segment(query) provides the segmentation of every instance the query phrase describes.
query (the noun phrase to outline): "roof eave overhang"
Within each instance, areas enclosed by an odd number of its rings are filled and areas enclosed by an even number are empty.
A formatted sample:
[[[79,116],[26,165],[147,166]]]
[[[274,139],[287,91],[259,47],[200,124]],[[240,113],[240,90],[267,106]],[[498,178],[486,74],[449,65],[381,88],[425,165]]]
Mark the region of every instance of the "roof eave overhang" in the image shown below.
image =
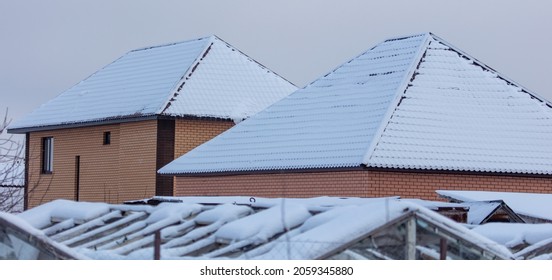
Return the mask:
[[[355,171],[360,171],[366,169],[361,166],[354,166],[352,167],[336,167],[314,168],[296,168],[278,169],[256,170],[245,170],[223,171],[211,172],[169,173],[159,173],[160,175],[167,176],[190,177],[200,177],[223,176],[245,175],[262,174],[283,174],[306,173],[338,172]]]
[[[201,177],[222,176],[245,175],[268,174],[283,174],[306,173],[336,172],[357,171],[380,172],[394,172],[411,173],[434,174],[476,175],[483,176],[501,176],[541,178],[552,178],[552,174],[515,173],[511,172],[470,171],[450,170],[424,169],[402,168],[372,167],[364,165],[358,165],[360,166],[338,167],[314,168],[292,168],[282,169],[260,170],[238,170],[230,171],[177,173],[159,173],[160,175],[167,176],[190,177]]]
[[[14,134],[24,134],[30,132],[46,131],[53,130],[73,128],[77,128],[93,126],[125,123],[132,122],[152,120],[161,119],[197,119],[206,120],[229,121],[233,121],[229,118],[217,117],[202,116],[188,115],[177,116],[163,115],[147,115],[145,116],[133,116],[119,117],[100,120],[89,121],[70,123],[40,126],[27,127],[13,128],[8,128],[7,132]]]
[[[100,120],[89,121],[70,123],[59,124],[40,126],[29,127],[13,128],[8,128],[8,133],[19,134],[42,131],[54,130],[72,128],[76,128],[93,126],[114,124],[121,123],[132,122],[157,119],[160,116],[154,115],[149,115],[145,116],[135,116],[137,117],[129,116],[117,118],[112,118]]]

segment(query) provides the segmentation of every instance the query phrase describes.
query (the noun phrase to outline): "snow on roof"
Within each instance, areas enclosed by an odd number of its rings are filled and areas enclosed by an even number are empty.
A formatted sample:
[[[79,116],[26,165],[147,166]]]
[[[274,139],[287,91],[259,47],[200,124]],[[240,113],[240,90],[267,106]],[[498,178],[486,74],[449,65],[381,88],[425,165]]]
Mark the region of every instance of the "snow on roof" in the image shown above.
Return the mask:
[[[552,137],[552,112],[550,105],[534,94],[430,33],[387,40],[346,63],[324,76],[269,107],[263,111],[177,159],[158,171],[163,174],[181,174],[238,171],[357,167],[365,166],[391,168],[551,174],[552,146],[547,144]]]
[[[94,122],[118,119],[144,117],[159,115],[208,117],[241,120],[263,109],[267,106],[296,90],[295,86],[290,83],[215,36],[182,42],[134,50],[129,52],[38,108],[28,115],[12,124],[9,129],[14,132],[21,132],[53,126]]]
[[[515,253],[514,255],[516,259],[552,259],[552,238],[548,238],[532,244]]]
[[[552,224],[533,224],[501,223],[486,223],[488,224],[481,225],[474,228],[472,230],[500,244],[502,244],[509,248],[524,247],[536,244],[542,241],[547,240],[552,238]]]
[[[472,225],[479,225],[487,222],[492,218],[493,214],[497,214],[498,212],[507,214],[510,221],[517,222],[523,222],[523,219],[511,210],[507,204],[502,201],[475,201],[456,203],[437,201],[433,201],[418,199],[403,199],[401,200],[411,202],[424,207],[438,212],[446,216],[445,211],[451,209],[459,211],[464,211],[467,215],[465,222]]]
[[[482,201],[501,200],[505,202],[512,210],[521,215],[552,221],[552,194],[525,193],[507,192],[470,191],[460,191],[438,190],[437,192],[440,196],[458,201],[470,202],[473,201]]]
[[[52,239],[94,259],[151,259],[153,255],[154,232],[160,229],[161,241],[161,257],[165,259],[188,259],[192,258],[207,259],[217,258],[232,259],[318,259],[349,244],[354,244],[358,238],[400,217],[414,213],[421,215],[424,219],[438,224],[447,231],[500,258],[512,258],[512,254],[505,248],[430,210],[393,198],[336,198],[326,197],[307,199],[276,199],[241,197],[177,197],[173,200],[155,206],[147,205],[111,205],[103,203],[89,203],[58,200],[31,209],[19,215]],[[370,214],[358,216],[359,212]]]
[[[0,227],[1,231],[0,246],[0,259],[25,259],[30,260],[35,259],[87,259],[87,257],[72,250],[66,246],[53,241],[46,236],[44,232],[39,230],[32,226],[22,218],[12,214],[0,212]]]
[[[489,202],[474,202],[462,203],[469,207],[467,223],[477,225],[484,223],[487,218],[493,213],[501,206],[501,202],[493,201]]]

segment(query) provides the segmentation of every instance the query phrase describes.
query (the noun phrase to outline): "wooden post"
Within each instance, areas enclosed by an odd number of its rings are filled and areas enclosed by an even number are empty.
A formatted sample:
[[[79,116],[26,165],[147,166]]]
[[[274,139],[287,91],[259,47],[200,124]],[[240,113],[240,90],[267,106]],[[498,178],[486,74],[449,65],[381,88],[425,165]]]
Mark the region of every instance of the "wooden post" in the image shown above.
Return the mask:
[[[156,230],[154,236],[154,260],[160,260],[161,257],[160,254],[161,239],[160,230]]]
[[[447,240],[443,238],[441,238],[440,241],[440,260],[446,260],[447,254]]]
[[[407,233],[406,242],[406,259],[409,260],[415,260],[416,258],[416,222],[415,217],[411,217],[407,222],[406,235]]]

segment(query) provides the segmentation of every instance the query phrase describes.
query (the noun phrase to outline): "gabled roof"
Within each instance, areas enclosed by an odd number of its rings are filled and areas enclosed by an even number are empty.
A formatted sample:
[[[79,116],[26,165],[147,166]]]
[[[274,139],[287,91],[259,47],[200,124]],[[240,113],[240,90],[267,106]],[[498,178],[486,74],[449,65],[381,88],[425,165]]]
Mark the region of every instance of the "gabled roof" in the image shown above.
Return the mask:
[[[368,238],[380,227],[392,227],[391,235],[405,230],[395,230],[396,224],[416,216],[421,222],[419,227],[437,227],[428,234],[433,238],[425,238],[418,244],[424,251],[437,249],[441,236],[447,236],[450,246],[462,246],[466,254],[475,253],[475,258],[494,258],[511,259],[512,255],[506,248],[434,212],[394,198],[348,198],[326,197],[300,199],[233,197],[170,197],[171,202],[164,202],[154,207],[149,205],[113,205],[102,203],[76,202],[63,200],[57,200],[23,212],[19,216],[51,239],[93,259],[153,259],[154,233],[160,231],[160,251],[162,259],[317,259],[331,257],[342,258],[352,254],[364,255],[351,247],[364,245],[360,240]],[[404,254],[397,254],[395,258],[405,258]],[[370,252],[377,253],[378,248],[372,248]],[[341,253],[350,249],[354,253]]]
[[[243,171],[365,167],[440,170],[552,174],[552,145],[548,144],[552,136],[552,110],[549,103],[431,33],[386,40],[310,84],[278,102],[251,118],[177,159],[159,171],[163,174],[188,174]]]
[[[22,132],[54,128],[65,125],[79,125],[114,120],[143,118],[161,115],[168,116],[190,116],[241,120],[263,109],[269,105],[296,90],[295,86],[250,58],[216,36],[212,36],[194,40],[134,50],[129,52],[43,105],[10,126],[10,132]]]
[[[442,197],[457,202],[468,202],[500,200],[504,201],[514,211],[521,216],[527,222],[531,222],[531,220],[552,221],[552,194],[531,193],[509,192],[472,191],[436,190],[437,194]]]

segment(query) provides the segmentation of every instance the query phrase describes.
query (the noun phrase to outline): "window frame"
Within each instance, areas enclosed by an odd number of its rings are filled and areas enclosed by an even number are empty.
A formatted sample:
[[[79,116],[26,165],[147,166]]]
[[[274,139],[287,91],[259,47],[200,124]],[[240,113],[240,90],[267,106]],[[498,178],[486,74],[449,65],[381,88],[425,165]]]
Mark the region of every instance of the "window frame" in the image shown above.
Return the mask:
[[[103,134],[103,145],[110,145],[111,143],[111,132],[109,131],[104,131]]]
[[[42,141],[41,162],[41,173],[44,174],[51,174],[53,173],[54,151],[54,138],[50,136],[51,137],[43,137],[41,143]]]

